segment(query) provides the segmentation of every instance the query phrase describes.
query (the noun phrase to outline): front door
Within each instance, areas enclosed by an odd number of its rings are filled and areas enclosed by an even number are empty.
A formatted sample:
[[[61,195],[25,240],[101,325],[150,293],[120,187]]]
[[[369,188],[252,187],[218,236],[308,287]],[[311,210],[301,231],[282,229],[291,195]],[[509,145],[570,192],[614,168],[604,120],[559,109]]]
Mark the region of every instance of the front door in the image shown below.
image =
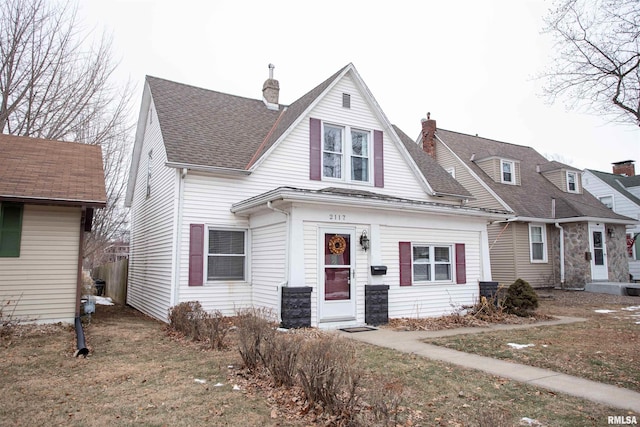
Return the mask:
[[[591,262],[591,270],[592,280],[608,280],[608,273],[607,260],[604,224],[589,223]]]
[[[320,235],[321,250],[320,255],[320,291],[319,318],[321,322],[342,321],[350,321],[356,318],[354,263],[354,231],[347,229],[322,229]]]

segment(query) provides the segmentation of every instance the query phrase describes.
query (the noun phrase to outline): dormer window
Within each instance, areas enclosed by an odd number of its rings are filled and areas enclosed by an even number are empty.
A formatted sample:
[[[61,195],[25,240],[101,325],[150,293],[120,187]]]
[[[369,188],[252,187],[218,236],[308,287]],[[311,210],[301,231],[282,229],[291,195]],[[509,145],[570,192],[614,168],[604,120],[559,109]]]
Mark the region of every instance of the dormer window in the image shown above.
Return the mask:
[[[515,173],[514,162],[506,160],[501,160],[501,182],[509,184],[515,184]]]
[[[567,178],[567,191],[571,193],[578,193],[578,186],[577,182],[578,174],[575,172],[570,172],[568,171],[566,176]]]

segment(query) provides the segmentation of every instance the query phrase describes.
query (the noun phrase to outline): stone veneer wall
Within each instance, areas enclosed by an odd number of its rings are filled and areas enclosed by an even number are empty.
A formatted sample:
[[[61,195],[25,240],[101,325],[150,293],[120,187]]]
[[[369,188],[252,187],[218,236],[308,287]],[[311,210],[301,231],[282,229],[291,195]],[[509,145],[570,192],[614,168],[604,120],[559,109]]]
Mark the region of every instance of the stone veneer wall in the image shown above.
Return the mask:
[[[623,225],[608,225],[605,226],[605,240],[606,244],[609,281],[614,282],[629,282],[629,267],[626,246],[626,227]],[[609,237],[608,229],[612,229],[614,233],[614,237]]]
[[[588,224],[584,222],[576,223],[562,224],[564,231],[565,273],[565,287],[582,287],[587,283],[591,282],[591,272],[590,261],[586,259],[585,253],[589,251],[589,237]]]

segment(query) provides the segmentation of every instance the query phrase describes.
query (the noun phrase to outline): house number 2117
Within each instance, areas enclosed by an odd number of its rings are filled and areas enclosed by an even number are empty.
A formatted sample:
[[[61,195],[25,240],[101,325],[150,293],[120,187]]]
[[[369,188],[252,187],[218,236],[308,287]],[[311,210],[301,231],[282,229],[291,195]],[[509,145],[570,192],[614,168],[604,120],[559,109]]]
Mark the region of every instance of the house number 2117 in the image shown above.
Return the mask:
[[[335,214],[331,213],[333,214],[329,214],[329,220],[334,221],[345,221],[346,219],[346,215],[344,214]]]

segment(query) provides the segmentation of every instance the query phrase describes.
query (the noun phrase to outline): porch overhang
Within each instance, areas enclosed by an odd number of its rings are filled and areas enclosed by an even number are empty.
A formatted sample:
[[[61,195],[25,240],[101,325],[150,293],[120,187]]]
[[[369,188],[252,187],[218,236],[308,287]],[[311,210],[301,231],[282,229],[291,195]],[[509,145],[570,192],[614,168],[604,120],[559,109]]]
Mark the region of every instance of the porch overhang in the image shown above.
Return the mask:
[[[464,206],[408,199],[360,190],[336,188],[328,188],[317,190],[303,189],[291,187],[281,187],[233,204],[231,208],[232,213],[242,215],[249,215],[265,208],[269,202],[294,202],[345,206],[383,210],[423,213],[429,213],[448,216],[460,216],[481,218],[487,221],[507,221],[514,217],[512,213],[501,211],[476,208]]]

